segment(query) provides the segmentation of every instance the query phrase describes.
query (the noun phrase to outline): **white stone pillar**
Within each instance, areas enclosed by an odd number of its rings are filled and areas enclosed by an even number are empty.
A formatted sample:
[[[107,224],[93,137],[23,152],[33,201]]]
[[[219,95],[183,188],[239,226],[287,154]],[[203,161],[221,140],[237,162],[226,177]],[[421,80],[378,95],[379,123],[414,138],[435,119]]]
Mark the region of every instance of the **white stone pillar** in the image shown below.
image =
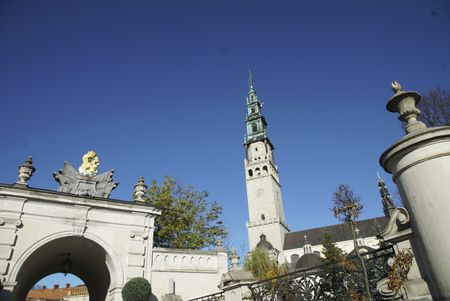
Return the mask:
[[[427,274],[427,281],[432,293],[434,300],[450,300],[450,152],[450,127],[427,128],[420,122],[415,119],[420,112],[414,105],[420,101],[420,95],[414,92],[403,92],[397,82],[393,86],[395,94],[387,106],[388,110],[399,113],[399,119],[407,122],[406,130],[407,135],[394,144],[383,153],[380,159],[380,163],[387,172],[393,174],[393,180],[397,186],[404,204],[411,216],[411,221],[414,242],[413,247],[420,270]]]

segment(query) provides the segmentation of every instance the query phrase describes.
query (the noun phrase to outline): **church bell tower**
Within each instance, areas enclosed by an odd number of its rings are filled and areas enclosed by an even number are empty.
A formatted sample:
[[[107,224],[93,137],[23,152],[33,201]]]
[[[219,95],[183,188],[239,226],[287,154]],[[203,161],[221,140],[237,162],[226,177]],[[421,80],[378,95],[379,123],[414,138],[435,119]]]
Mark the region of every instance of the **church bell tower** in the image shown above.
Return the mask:
[[[283,248],[285,234],[289,231],[288,226],[285,219],[278,172],[274,159],[274,147],[267,134],[267,123],[261,111],[262,105],[254,88],[251,73],[249,73],[249,91],[247,99],[246,135],[244,140],[245,156],[245,166],[246,182],[249,217],[247,225],[249,240],[249,250],[254,249],[260,240],[260,236],[264,234],[267,241],[271,243],[275,249],[282,252]]]

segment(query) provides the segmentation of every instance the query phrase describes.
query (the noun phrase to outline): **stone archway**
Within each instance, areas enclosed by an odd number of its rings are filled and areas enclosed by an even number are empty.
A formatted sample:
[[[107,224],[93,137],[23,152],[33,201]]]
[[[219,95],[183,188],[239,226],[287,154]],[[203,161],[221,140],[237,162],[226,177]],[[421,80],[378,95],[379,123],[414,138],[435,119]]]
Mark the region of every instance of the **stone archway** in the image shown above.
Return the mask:
[[[17,274],[16,280],[17,284],[14,289],[14,300],[19,301],[25,300],[27,293],[38,280],[50,274],[61,272],[68,272],[74,274],[84,281],[89,291],[91,301],[100,301],[105,300],[111,283],[111,275],[110,271],[113,267],[108,267],[108,253],[97,243],[87,238],[75,236],[69,236],[52,240],[39,247],[26,258]]]
[[[71,193],[33,188],[23,185],[0,184],[0,282],[4,289],[0,291],[0,301],[23,301],[30,288],[41,278],[57,272],[64,272],[63,263],[70,253],[71,267],[68,272],[77,276],[84,281],[89,291],[91,301],[122,301],[121,291],[126,280],[136,277],[151,279],[151,267],[154,219],[162,211],[141,201],[131,202],[92,196],[82,196]]]

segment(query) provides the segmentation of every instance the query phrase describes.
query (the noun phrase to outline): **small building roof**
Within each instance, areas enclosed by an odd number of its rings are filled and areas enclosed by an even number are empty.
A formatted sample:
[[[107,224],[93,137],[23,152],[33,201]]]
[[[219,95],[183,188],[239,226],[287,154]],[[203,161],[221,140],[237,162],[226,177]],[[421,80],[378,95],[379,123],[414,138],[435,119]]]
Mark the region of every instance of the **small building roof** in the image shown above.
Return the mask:
[[[322,263],[322,261],[319,255],[312,253],[307,253],[303,255],[302,255],[297,262],[295,268],[297,269],[301,269],[310,268],[321,265]]]
[[[266,236],[265,234],[261,234],[260,237],[260,241],[257,243],[256,248],[264,249],[269,250],[270,250],[274,249],[272,244],[268,241],[266,240]]]

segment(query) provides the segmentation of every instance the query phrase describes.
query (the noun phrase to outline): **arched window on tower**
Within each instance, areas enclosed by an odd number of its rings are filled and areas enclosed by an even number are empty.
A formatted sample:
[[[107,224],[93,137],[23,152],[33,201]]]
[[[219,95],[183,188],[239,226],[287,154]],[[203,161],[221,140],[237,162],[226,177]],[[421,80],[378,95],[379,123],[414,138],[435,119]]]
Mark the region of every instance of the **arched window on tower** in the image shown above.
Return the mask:
[[[263,166],[264,175],[265,174],[269,173],[268,172],[268,170],[267,166]]]
[[[261,220],[265,220],[265,215],[263,214],[261,214]]]
[[[257,175],[261,175],[260,169],[258,166],[255,170],[255,171]]]
[[[252,132],[255,133],[258,131],[258,127],[256,123],[253,123],[252,126]]]
[[[251,178],[253,176],[253,172],[252,169],[250,169],[248,170],[248,174]]]

